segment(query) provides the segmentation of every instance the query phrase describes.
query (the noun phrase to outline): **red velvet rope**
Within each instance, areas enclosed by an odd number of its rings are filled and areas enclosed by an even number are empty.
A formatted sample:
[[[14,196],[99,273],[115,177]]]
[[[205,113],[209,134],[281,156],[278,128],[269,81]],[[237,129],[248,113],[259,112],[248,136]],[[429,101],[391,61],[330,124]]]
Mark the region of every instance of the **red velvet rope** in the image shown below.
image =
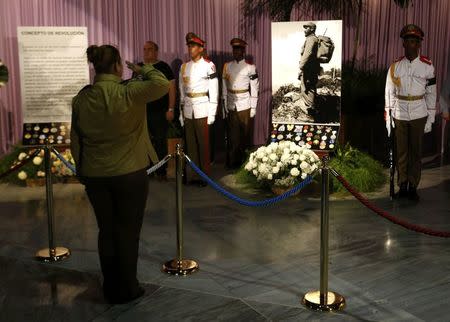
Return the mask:
[[[0,179],[7,176],[13,172],[21,168],[22,167],[30,161],[36,156],[39,154],[40,150],[41,149],[37,149],[33,154],[29,155],[28,155],[19,163],[12,167],[8,170],[0,175]]]
[[[414,224],[412,224],[404,220],[397,218],[385,211],[370,203],[370,201],[353,188],[341,175],[337,175],[333,173],[335,176],[346,189],[365,206],[379,215],[388,220],[409,230],[424,234],[433,236],[438,237],[450,238],[450,232],[443,231],[439,231],[427,228]]]

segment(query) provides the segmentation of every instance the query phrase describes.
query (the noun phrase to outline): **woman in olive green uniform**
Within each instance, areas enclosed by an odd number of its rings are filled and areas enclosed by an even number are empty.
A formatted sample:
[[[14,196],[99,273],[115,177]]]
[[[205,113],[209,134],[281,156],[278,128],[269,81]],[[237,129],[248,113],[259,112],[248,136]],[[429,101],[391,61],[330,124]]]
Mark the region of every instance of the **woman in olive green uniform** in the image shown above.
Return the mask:
[[[101,46],[90,46],[87,50],[88,59],[93,65],[96,73],[93,85],[86,86],[73,100],[72,107],[71,148],[80,180],[86,187],[86,191],[95,213],[99,229],[98,244],[100,261],[104,279],[103,288],[106,299],[112,303],[124,303],[143,295],[144,291],[139,285],[136,275],[140,232],[148,193],[148,179],[146,171],[151,159],[155,162],[157,158],[148,136],[146,117],[146,103],[164,96],[168,91],[169,83],[163,74],[150,65],[141,67],[127,62],[128,67],[143,76],[143,80],[124,83],[121,79],[123,68],[119,51],[114,46],[105,45]]]

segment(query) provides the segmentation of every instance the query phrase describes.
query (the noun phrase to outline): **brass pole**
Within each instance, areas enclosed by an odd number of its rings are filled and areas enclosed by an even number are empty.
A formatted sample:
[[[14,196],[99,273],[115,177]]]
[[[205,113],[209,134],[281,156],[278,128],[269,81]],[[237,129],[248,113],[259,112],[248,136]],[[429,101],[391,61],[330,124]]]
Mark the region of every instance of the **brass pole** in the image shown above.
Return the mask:
[[[322,159],[322,167],[321,172],[322,176],[321,181],[321,185],[322,189],[321,194],[321,217],[320,240],[320,287],[319,291],[311,291],[305,294],[301,301],[303,305],[304,305],[311,309],[319,311],[333,311],[342,310],[345,306],[345,301],[344,297],[337,293],[328,291],[328,269],[329,233],[329,176],[330,170],[328,166],[328,156],[324,156]]]
[[[176,221],[177,229],[177,258],[178,262],[182,263],[183,253],[183,215],[182,192],[182,175],[183,159],[181,155],[181,147],[179,143],[176,146],[176,201],[177,223]]]
[[[46,204],[47,212],[49,248],[40,250],[36,254],[36,259],[41,261],[50,262],[59,261],[66,258],[70,256],[70,250],[64,247],[55,247],[54,240],[54,231],[55,221],[54,216],[53,193],[53,186],[51,168],[51,153],[52,147],[47,141],[44,147],[44,162],[46,178]]]
[[[320,237],[321,241],[320,246],[320,298],[321,305],[327,305],[328,283],[328,261],[329,239],[329,171],[326,165],[321,169],[322,175],[322,187],[321,210],[321,230]]]
[[[183,276],[191,274],[199,269],[198,263],[193,260],[183,259],[183,250],[184,246],[183,235],[183,206],[182,189],[184,154],[180,144],[177,144],[175,157],[176,159],[176,218],[177,240],[177,258],[164,263],[162,271],[172,275],[179,275]]]

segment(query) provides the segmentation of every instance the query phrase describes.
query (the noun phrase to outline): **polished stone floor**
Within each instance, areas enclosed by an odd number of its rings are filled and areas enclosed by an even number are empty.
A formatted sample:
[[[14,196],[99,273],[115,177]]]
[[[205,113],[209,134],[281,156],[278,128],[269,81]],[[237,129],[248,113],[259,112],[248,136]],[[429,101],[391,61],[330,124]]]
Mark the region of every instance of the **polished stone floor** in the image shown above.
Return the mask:
[[[299,303],[305,292],[319,288],[319,242],[320,200],[301,195],[267,208],[246,208],[226,199],[210,188],[184,187],[185,215],[185,255],[199,262],[201,270],[189,277],[172,277],[161,272],[161,264],[175,256],[175,183],[152,180],[142,234],[138,272],[146,291],[145,297],[125,305],[110,306],[105,302],[99,289],[101,281],[96,244],[96,222],[81,185],[55,185],[56,240],[58,245],[70,248],[73,256],[63,262],[48,264],[36,262],[33,258],[35,251],[47,246],[47,226],[43,188],[17,188],[0,184],[0,321],[287,321],[450,321],[450,239],[432,237],[405,230],[372,213],[352,198],[333,199],[330,204],[330,236],[329,287],[345,296],[348,306],[340,313],[321,313],[308,310]],[[383,192],[371,200],[379,206],[406,220],[432,228],[450,231],[450,165],[425,169],[420,192],[422,199],[418,204],[407,201],[391,202]],[[240,192],[233,190],[240,195],[253,200],[267,198],[262,192]],[[216,179],[224,175],[218,169]]]

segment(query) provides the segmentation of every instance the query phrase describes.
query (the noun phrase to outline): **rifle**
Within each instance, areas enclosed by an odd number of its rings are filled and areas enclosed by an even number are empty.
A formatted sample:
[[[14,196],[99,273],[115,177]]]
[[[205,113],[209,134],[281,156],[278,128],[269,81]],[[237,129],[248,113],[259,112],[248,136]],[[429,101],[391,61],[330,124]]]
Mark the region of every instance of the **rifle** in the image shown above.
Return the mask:
[[[389,149],[389,157],[390,179],[389,183],[390,185],[390,189],[389,196],[390,194],[390,198],[392,201],[394,197],[395,175],[395,142],[394,133],[392,125],[392,116],[391,109],[389,109],[390,120],[389,124],[390,128],[390,134],[391,134],[388,141]]]

